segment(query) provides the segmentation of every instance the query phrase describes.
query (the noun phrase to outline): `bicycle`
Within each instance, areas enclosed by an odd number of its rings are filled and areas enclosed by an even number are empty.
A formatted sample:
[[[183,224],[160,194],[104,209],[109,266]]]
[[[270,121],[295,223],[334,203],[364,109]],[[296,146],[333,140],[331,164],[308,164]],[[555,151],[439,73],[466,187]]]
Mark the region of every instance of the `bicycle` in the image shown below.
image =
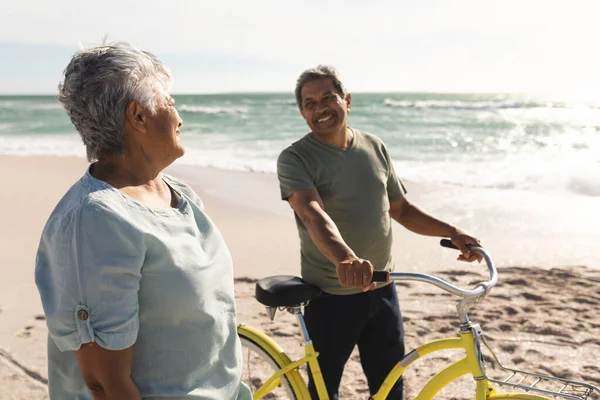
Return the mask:
[[[443,350],[454,349],[464,350],[465,356],[438,373],[424,385],[415,400],[430,400],[451,382],[465,375],[471,375],[476,382],[475,399],[480,400],[547,400],[551,397],[576,400],[590,399],[592,395],[600,397],[600,388],[587,383],[505,367],[500,362],[486,340],[481,326],[471,322],[467,312],[496,285],[498,279],[497,270],[491,257],[483,248],[471,246],[471,250],[482,255],[487,266],[490,278],[487,282],[481,282],[472,289],[462,289],[431,275],[416,273],[399,273],[375,272],[373,281],[419,281],[431,284],[461,298],[457,306],[460,323],[458,337],[437,340],[424,344],[405,355],[390,372],[377,393],[369,398],[373,400],[385,400],[390,390],[403,373],[416,361],[427,355]],[[299,371],[300,366],[308,363],[320,400],[329,399],[319,368],[318,357],[305,326],[302,314],[302,307],[323,294],[320,290],[297,277],[289,276],[273,276],[259,280],[256,285],[256,299],[265,306],[269,317],[273,320],[277,309],[282,309],[296,316],[304,344],[305,356],[293,361],[274,340],[258,330],[244,324],[238,325],[238,333],[244,349],[246,368],[244,372],[248,384],[253,388],[253,399],[270,398],[285,398],[301,400],[311,400],[306,383]],[[501,370],[509,375],[502,380],[488,376],[482,350],[483,344]],[[252,356],[265,362],[270,371],[256,371],[268,374],[266,379],[249,377],[254,364]],[[497,393],[495,385],[517,389],[525,392]],[[445,239],[440,242],[443,247],[456,248],[449,240]]]

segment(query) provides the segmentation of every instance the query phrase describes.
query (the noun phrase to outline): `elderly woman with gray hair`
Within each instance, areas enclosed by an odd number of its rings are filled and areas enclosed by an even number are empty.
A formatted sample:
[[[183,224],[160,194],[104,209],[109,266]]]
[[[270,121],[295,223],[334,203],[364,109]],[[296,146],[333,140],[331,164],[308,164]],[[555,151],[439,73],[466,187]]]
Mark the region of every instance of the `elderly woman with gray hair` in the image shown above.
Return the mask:
[[[240,399],[252,396],[241,383],[241,347],[236,331],[232,260],[224,241],[205,211],[201,201],[191,188],[179,180],[162,173],[163,169],[185,153],[180,140],[181,119],[169,94],[171,73],[155,56],[126,44],[96,46],[76,53],[64,72],[64,81],[59,87],[59,99],[85,144],[90,167],[62,198],[50,216],[43,231],[37,255],[35,275],[49,329],[48,353],[50,399]]]

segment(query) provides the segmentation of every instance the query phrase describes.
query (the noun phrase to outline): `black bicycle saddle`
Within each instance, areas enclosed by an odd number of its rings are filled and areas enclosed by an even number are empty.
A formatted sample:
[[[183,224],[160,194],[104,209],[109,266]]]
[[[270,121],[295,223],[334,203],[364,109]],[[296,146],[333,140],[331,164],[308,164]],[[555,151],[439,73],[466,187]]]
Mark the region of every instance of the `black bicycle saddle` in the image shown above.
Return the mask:
[[[255,294],[257,300],[262,304],[266,306],[279,307],[298,306],[309,301],[317,298],[324,293],[317,287],[307,283],[300,278],[295,276],[281,275],[277,276],[272,276],[261,279],[256,283]]]

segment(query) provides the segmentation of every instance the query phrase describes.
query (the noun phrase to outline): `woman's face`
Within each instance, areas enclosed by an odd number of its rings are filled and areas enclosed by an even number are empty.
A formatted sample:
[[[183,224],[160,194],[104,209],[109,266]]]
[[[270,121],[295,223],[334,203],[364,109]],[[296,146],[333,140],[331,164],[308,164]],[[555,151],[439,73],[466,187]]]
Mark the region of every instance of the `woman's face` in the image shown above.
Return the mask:
[[[185,150],[181,143],[180,136],[180,127],[184,124],[175,107],[175,100],[170,96],[163,101],[160,101],[156,109],[156,113],[150,116],[147,121],[147,134],[145,138],[144,149],[147,156],[158,162],[165,162],[169,164],[184,155]]]

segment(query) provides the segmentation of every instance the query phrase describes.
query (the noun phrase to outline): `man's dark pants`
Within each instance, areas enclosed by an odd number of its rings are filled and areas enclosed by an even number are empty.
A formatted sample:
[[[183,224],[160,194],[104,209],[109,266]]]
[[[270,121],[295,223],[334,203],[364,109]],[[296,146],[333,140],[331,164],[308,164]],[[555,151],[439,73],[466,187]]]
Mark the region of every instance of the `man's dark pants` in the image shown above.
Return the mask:
[[[331,400],[338,400],[338,390],[344,367],[356,344],[358,347],[362,366],[367,379],[371,394],[376,393],[389,372],[405,354],[403,325],[395,286],[393,283],[372,291],[351,295],[327,295],[312,301],[305,309],[304,316],[309,333],[316,350],[319,354],[318,360]],[[402,400],[402,377],[395,385],[387,398],[391,400]],[[309,389],[313,399],[318,399],[312,378],[309,383]]]

